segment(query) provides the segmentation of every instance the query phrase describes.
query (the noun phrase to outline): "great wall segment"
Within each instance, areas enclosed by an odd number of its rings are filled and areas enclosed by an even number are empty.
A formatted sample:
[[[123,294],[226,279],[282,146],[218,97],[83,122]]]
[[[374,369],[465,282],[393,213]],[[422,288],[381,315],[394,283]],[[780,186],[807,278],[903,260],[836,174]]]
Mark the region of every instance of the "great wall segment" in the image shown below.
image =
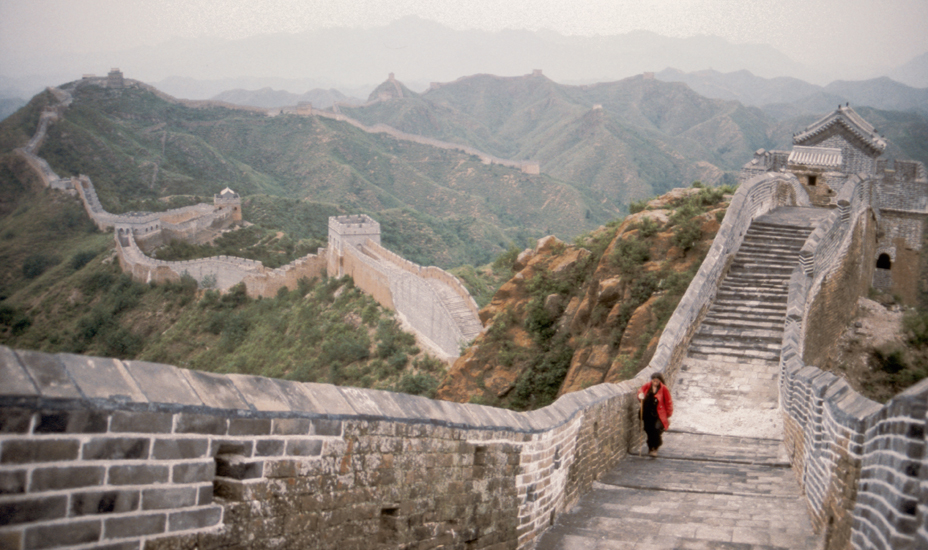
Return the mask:
[[[270,269],[257,261],[225,256],[177,262],[156,260],[145,253],[176,239],[191,242],[205,242],[242,222],[241,197],[228,187],[216,194],[212,205],[202,204],[160,212],[109,213],[102,207],[91,179],[85,175],[62,179],[53,172],[45,160],[36,155],[49,125],[58,119],[72,100],[69,92],[53,89],[58,104],[43,111],[36,133],[27,146],[19,150],[48,187],[76,193],[82,201],[87,213],[101,231],[113,230],[115,236],[117,256],[122,270],[138,281],[161,283],[180,280],[185,274],[191,276],[201,285],[225,291],[242,282],[251,297],[273,297],[281,288],[294,289],[301,278],[311,279],[325,275],[336,277],[351,275],[362,290],[369,293],[382,305],[397,312],[401,320],[433,353],[446,360],[458,356],[461,345],[473,340],[482,329],[476,303],[459,279],[439,268],[418,266],[381,247],[379,224],[367,216],[358,217],[359,230],[351,215],[329,219],[329,246],[279,268]],[[81,83],[123,88],[127,83],[115,68],[105,81],[86,77]],[[356,231],[363,231],[363,238],[352,237]]]
[[[652,361],[634,380],[568,393],[546,408],[524,414],[478,405],[443,402],[394,393],[240,375],[218,375],[141,362],[0,348],[0,546],[7,548],[131,548],[135,549],[252,548],[512,548],[731,548],[928,549],[928,379],[881,405],[859,395],[843,380],[814,366],[850,319],[856,298],[873,285],[904,294],[912,283],[905,278],[924,237],[928,185],[921,164],[882,161],[876,134],[848,107],[831,113],[797,136],[793,152],[759,151],[747,167],[708,255],[665,328]],[[652,372],[662,372],[675,392],[677,411],[659,459],[642,458],[636,393]],[[801,226],[807,237],[776,250],[790,277],[761,280],[738,273],[762,262],[751,248],[758,228]],[[327,257],[347,271],[383,255],[371,219],[338,220],[341,255]],[[780,344],[732,351],[712,341],[721,312],[729,315],[730,339]],[[776,318],[754,319],[736,315],[765,301],[780,304],[785,286],[785,306]],[[381,291],[391,284],[382,271],[361,269]]]

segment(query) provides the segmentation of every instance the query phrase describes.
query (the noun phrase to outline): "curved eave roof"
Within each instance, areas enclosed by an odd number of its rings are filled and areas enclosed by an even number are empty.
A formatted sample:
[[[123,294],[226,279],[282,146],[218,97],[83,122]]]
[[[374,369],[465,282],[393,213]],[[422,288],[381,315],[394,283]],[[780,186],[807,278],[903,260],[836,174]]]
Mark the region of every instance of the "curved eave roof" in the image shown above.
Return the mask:
[[[795,145],[800,145],[824,133],[835,126],[841,126],[878,154],[883,152],[887,145],[886,141],[877,134],[876,130],[849,106],[845,106],[838,109],[814,123],[792,138]]]

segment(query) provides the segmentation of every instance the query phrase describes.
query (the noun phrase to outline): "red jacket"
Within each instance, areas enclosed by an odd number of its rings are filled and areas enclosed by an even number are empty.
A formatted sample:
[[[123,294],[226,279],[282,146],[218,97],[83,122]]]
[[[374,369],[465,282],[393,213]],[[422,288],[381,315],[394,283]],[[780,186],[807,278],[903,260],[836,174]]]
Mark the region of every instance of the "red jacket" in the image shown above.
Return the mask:
[[[655,395],[657,402],[657,409],[658,415],[665,429],[669,429],[670,422],[669,419],[673,413],[673,404],[670,392],[666,385],[662,384],[660,388]],[[641,387],[638,393],[640,402],[650,389],[651,383],[650,381]]]

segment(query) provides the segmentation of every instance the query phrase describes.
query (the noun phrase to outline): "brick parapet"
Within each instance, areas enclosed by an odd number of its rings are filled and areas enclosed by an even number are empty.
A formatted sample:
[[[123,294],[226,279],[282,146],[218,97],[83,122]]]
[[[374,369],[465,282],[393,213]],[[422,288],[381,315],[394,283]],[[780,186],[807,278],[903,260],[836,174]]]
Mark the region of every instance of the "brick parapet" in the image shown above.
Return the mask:
[[[440,402],[403,394],[238,375],[216,375],[157,364],[64,354],[54,355],[0,348],[0,484],[0,541],[13,548],[78,547],[108,543],[159,548],[221,547],[247,540],[252,548],[295,546],[310,548],[400,548],[415,543],[420,547],[473,548],[529,548],[557,514],[569,508],[597,477],[623,457],[635,436],[635,389],[642,379],[617,385],[605,384],[567,395],[544,409],[523,413],[470,404]]]
[[[405,259],[372,241],[365,242],[365,248],[403,270],[424,279],[434,279],[444,284],[460,297],[475,318],[479,319],[479,307],[463,283],[455,276],[440,268],[433,266],[421,266]]]
[[[324,275],[326,259],[324,255],[307,255],[279,268],[268,269],[259,261],[229,256],[221,256],[181,261],[165,261],[149,257],[140,249],[136,242],[136,236],[130,233],[117,234],[116,249],[121,269],[135,280],[146,283],[153,282],[159,283],[179,281],[183,275],[188,274],[200,283],[209,278],[215,278],[215,288],[224,292],[239,283],[245,284],[247,294],[252,297],[273,297],[280,288],[295,289],[300,278],[312,279]]]
[[[793,466],[797,471],[816,531],[825,533],[826,549],[863,548],[916,548],[924,538],[918,527],[924,524],[925,509],[921,507],[924,487],[920,472],[928,468],[925,446],[927,381],[920,383],[883,406],[861,396],[842,379],[805,363],[820,356],[824,342],[835,340],[837,327],[843,328],[850,319],[857,297],[866,291],[872,269],[873,225],[879,221],[879,212],[872,208],[875,195],[871,178],[852,176],[838,194],[838,208],[814,231],[801,251],[801,262],[790,278],[779,382],[781,408],[784,415],[784,441]]]

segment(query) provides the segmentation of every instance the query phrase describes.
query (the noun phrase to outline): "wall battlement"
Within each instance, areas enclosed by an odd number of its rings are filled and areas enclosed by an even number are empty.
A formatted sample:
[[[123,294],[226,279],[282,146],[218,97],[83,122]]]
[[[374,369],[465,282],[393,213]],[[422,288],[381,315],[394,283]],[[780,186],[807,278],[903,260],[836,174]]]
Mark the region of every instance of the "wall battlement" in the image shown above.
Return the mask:
[[[433,401],[409,395],[237,375],[217,375],[156,364],[69,355],[49,355],[0,347],[0,373],[7,382],[0,390],[0,477],[3,481],[0,508],[7,513],[0,534],[4,547],[35,548],[113,544],[149,548],[217,547],[249,541],[250,548],[277,548],[282,543],[303,548],[368,548],[373,540],[386,549],[416,544],[531,549],[538,534],[638,442],[635,392],[642,381],[601,385],[566,396],[539,412],[519,413],[484,406]]]

